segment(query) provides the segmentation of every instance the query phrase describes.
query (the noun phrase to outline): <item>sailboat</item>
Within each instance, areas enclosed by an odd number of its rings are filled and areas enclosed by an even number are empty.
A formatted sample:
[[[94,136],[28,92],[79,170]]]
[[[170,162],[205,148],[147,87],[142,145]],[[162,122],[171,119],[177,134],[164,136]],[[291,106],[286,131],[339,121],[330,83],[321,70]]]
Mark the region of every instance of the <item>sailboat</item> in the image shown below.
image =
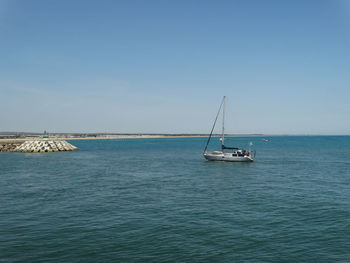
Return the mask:
[[[255,150],[250,150],[250,146],[248,151],[241,148],[229,147],[225,146],[225,112],[226,96],[224,96],[221,103],[217,114],[211,131],[206,144],[203,154],[204,158],[210,161],[218,161],[241,162],[250,162],[254,161],[255,155],[256,154]],[[216,151],[208,152],[207,149],[213,133],[217,120],[222,109],[222,134],[220,139],[221,143],[221,151]],[[252,143],[249,144],[252,146]]]

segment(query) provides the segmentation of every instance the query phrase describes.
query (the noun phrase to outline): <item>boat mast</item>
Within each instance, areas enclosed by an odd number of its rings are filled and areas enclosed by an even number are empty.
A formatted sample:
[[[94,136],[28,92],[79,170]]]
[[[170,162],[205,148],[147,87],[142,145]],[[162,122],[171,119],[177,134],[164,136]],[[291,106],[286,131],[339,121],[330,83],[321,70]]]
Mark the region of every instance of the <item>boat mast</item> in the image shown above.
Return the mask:
[[[209,136],[205,147],[204,152],[206,152],[207,148],[213,133],[218,117],[221,111],[221,109],[224,103],[225,97],[224,95],[224,98],[222,100],[216,116],[215,120],[213,125]]]
[[[222,131],[221,144],[223,149],[224,143],[224,135],[225,129],[224,131],[225,116],[225,112],[226,100],[226,96],[224,96],[223,99],[223,112],[222,127]]]

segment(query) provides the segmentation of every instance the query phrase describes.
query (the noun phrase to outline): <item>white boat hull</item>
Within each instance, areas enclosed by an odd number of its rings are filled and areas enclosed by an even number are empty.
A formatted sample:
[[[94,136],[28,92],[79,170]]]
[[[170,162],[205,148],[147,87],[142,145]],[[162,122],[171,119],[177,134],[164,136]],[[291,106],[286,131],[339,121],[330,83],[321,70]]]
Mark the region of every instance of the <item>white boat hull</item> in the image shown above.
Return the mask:
[[[251,162],[255,160],[249,156],[233,156],[233,154],[231,153],[216,153],[218,152],[211,153],[205,152],[203,155],[207,160],[212,161],[219,161],[238,162]]]

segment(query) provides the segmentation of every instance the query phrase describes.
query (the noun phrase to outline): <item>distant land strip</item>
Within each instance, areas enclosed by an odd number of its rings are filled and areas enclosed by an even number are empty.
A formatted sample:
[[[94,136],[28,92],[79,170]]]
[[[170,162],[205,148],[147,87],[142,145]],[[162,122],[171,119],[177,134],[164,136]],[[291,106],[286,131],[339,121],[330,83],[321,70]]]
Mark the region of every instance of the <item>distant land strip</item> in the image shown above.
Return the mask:
[[[65,140],[104,139],[127,139],[150,138],[183,138],[204,137],[208,137],[208,134],[174,134],[152,133],[40,133],[18,132],[0,132],[0,141],[7,141],[12,140],[16,141],[29,140],[43,140],[47,139],[54,140],[60,140],[65,139]],[[252,136],[265,136],[262,134],[226,134],[225,136],[229,137]],[[211,136],[216,137],[221,136],[221,134],[214,134]]]
[[[0,132],[0,141],[14,141],[37,140],[48,140],[46,139],[55,140],[92,140],[115,139],[135,139],[158,138],[185,138],[204,137],[208,137],[208,134],[192,133],[180,133],[176,134],[158,133],[52,133],[18,132]],[[287,136],[349,136],[347,135],[329,135],[307,134],[225,134],[226,137],[264,137]],[[222,134],[213,134],[212,137],[220,137]]]

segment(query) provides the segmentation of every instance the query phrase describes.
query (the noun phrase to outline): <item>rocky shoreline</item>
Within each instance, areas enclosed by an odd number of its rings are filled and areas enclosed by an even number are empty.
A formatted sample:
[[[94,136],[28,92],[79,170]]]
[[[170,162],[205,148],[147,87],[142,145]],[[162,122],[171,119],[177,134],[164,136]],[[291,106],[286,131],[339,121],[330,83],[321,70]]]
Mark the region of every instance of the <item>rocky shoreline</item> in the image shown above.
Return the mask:
[[[0,142],[0,152],[12,152],[19,146],[24,142],[15,141],[17,142]]]
[[[62,140],[58,141],[48,140],[32,140],[28,141],[14,141],[0,142],[0,152],[18,152],[33,153],[54,152],[71,151],[78,150],[78,148],[67,142]]]

